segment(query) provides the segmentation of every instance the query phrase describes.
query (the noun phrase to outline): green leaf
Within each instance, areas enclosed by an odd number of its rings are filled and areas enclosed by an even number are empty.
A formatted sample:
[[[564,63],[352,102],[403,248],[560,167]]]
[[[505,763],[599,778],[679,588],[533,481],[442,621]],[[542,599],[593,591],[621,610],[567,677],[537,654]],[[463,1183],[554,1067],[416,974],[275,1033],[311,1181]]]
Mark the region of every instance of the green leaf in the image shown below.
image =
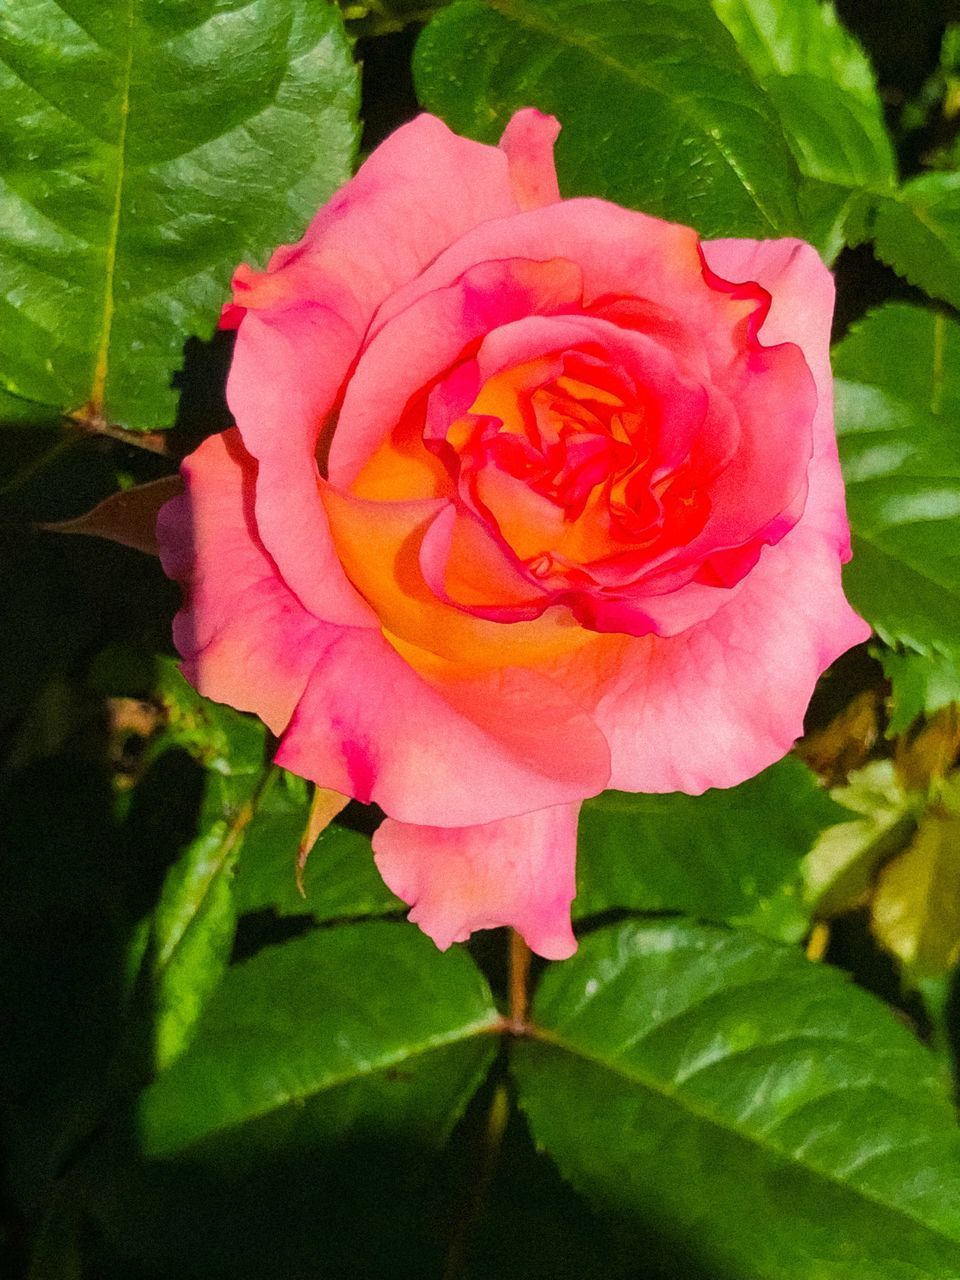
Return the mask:
[[[878,655],[885,675],[892,685],[892,710],[887,729],[887,737],[896,737],[905,732],[922,715],[928,716],[954,703],[960,704],[960,665],[941,655],[926,655],[882,649]]]
[[[878,869],[884,861],[904,848],[916,829],[918,798],[905,790],[891,760],[878,760],[851,774],[846,785],[832,789],[831,797],[856,817],[826,828],[803,862],[804,896],[810,908],[820,917],[831,917],[860,905],[870,892]]]
[[[944,315],[906,304],[889,304],[867,315],[835,349],[837,427],[854,548],[853,560],[845,572],[845,584],[851,601],[887,642],[926,652],[934,650],[960,661],[960,547],[956,535],[960,504],[960,435],[955,428],[960,411],[960,324]]]
[[[907,181],[895,196],[882,200],[877,207],[873,229],[876,255],[906,279],[932,296],[960,307],[960,172],[926,174]]]
[[[836,184],[808,178],[801,187],[798,195],[804,238],[816,247],[826,262],[831,265],[845,246],[859,243],[858,234],[860,226],[859,220],[863,206],[869,207],[869,194]]]
[[[252,815],[255,778],[244,779],[240,787],[212,774],[207,785],[201,834],[191,842],[167,874],[153,915],[151,941],[151,981],[154,1011],[155,1061],[160,1070],[169,1065],[186,1047],[202,1010],[226,971],[236,929],[237,914],[231,882],[232,872],[244,828]],[[213,821],[203,821],[212,808],[217,814]]]
[[[842,974],[756,936],[682,922],[621,925],[587,937],[575,959],[547,970],[534,1004],[532,1034],[513,1049],[521,1099],[535,1138],[577,1188],[604,1211],[676,1243],[689,1265],[682,1274],[809,1280],[883,1280],[960,1275],[960,1139],[932,1057],[881,1004],[849,984]]]
[[[810,178],[848,188],[891,187],[896,177],[893,151],[870,63],[854,37],[839,24],[833,5],[816,0],[793,0],[787,5],[780,0],[711,0],[713,9],[735,38],[739,51],[770,96],[802,173]]]
[[[313,0],[123,0],[105,5],[95,0],[0,0],[0,86],[5,102],[0,139],[6,170],[0,206],[0,381],[19,396],[137,429],[170,426],[177,400],[169,385],[187,335],[213,332],[233,266],[301,233],[306,220],[348,175],[356,142],[357,77],[337,9]]]
[[[235,864],[246,830],[256,812],[267,777],[266,732],[258,720],[202,698],[180,674],[171,658],[154,657],[152,699],[160,703],[163,713],[160,730],[146,743],[146,759],[157,764],[169,753],[184,751],[203,768],[201,805],[191,837],[167,871],[153,912],[143,958],[150,990],[155,1065],[162,1071],[186,1048],[203,1009],[225,973],[233,945],[238,915],[232,883]],[[137,677],[136,665],[129,671],[131,655],[121,646],[101,653],[97,681]],[[135,841],[144,819],[137,809],[139,788],[129,798],[128,826]]]
[[[71,1198],[58,1188],[59,1194],[54,1195],[53,1202],[41,1221],[34,1238],[27,1280],[83,1280],[84,1268],[82,1244],[83,1234],[82,1213],[75,1197]]]
[[[22,427],[44,427],[61,426],[60,412],[52,406],[37,403],[14,395],[0,387],[0,425]]]
[[[231,1152],[271,1149],[281,1142],[324,1144],[359,1127],[387,1136],[422,1111],[425,1133],[439,1126],[448,1132],[491,1061],[498,1016],[485,981],[463,949],[442,954],[411,926],[374,922],[321,930],[264,951],[230,970],[212,1000],[188,1050],[143,1095],[140,1116],[142,1142],[147,1153],[170,1153],[206,1141],[227,1140]]]
[[[304,897],[299,893],[296,882],[296,866],[299,843],[305,829],[310,805],[306,795],[292,795],[285,776],[278,771],[268,788],[247,831],[236,874],[234,889],[239,914],[271,909],[283,917],[310,914],[322,921],[380,915],[407,910],[402,902],[386,888],[374,864],[370,838],[333,822],[320,834],[303,871]]]
[[[201,697],[180,673],[175,660],[158,656],[155,660],[155,697],[160,701],[166,717],[165,732],[156,749],[165,750],[171,745],[181,747],[207,769],[227,777],[259,775],[263,767],[266,742],[266,729],[256,718]]]
[[[772,236],[798,230],[797,175],[777,117],[736,50],[732,38],[702,0],[460,0],[436,15],[421,37],[415,54],[414,75],[420,99],[460,133],[495,142],[514,109],[532,105],[557,116],[563,127],[556,151],[560,185],[565,195],[594,195],[694,226],[704,235]]]
[[[649,911],[678,911],[714,920],[737,920],[794,940],[803,934],[807,921],[798,896],[800,860],[822,830],[843,815],[806,766],[791,756],[749,781],[730,790],[711,790],[698,797],[683,795],[631,795],[612,791],[585,803],[582,811],[578,847],[579,890],[574,909],[579,917],[615,908]]]
[[[447,2],[447,0],[337,0],[350,34],[358,38],[367,39],[394,33],[413,23],[423,23]]]
[[[960,815],[932,812],[925,815],[910,846],[881,872],[871,906],[871,926],[878,941],[902,962],[913,983],[945,975],[953,969],[960,954],[960,861],[957,856],[960,845]]]

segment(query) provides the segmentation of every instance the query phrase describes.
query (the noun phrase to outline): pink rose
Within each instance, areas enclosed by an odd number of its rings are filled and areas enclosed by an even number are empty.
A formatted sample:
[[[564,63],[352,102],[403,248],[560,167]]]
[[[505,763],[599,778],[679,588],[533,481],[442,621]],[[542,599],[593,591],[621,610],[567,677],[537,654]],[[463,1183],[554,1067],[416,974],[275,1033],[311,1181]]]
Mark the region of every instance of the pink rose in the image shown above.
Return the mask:
[[[239,267],[227,321],[240,327],[227,391],[237,428],[207,440],[183,465],[187,493],[164,507],[158,525],[165,569],[187,592],[174,632],[186,675],[204,695],[258,714],[281,739],[277,762],[325,787],[381,806],[388,816],[373,839],[379,871],[441,948],[479,928],[512,924],[542,956],[561,959],[576,949],[570,923],[579,803],[605,789],[694,792],[736,784],[781,757],[796,739],[818,674],[869,631],[843,598],[839,569],[850,548],[832,421],[828,342],[834,287],[813,249],[798,240],[699,242],[695,232],[594,199],[560,200],[551,156],[558,123],[530,109],[512,118],[497,149],[462,139],[428,115],[395,132],[315,218],[299,245],[277,249],[265,273]]]

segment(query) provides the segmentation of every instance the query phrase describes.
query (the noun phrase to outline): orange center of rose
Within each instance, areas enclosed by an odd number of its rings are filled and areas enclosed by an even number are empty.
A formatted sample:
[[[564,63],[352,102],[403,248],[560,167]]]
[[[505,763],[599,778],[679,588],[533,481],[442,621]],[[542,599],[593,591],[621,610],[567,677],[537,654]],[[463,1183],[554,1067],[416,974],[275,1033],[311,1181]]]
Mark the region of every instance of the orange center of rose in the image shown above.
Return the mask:
[[[658,398],[597,358],[576,351],[557,357],[536,359],[498,374],[486,382],[467,413],[450,426],[444,439],[456,454],[460,497],[492,526],[535,578],[544,582],[560,574],[575,581],[578,569],[629,548],[634,552],[651,551],[666,532],[672,541],[686,542],[702,530],[709,513],[709,498],[697,488],[688,466],[668,467],[658,460],[657,438],[662,417]]]

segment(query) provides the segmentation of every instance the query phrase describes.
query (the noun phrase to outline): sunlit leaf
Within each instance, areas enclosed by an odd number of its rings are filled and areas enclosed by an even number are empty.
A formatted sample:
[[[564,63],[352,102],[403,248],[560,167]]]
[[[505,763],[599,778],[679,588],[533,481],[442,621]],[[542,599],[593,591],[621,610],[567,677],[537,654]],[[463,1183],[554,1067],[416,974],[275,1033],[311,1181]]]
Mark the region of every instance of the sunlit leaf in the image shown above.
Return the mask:
[[[956,536],[960,505],[960,435],[955,428],[960,410],[960,323],[941,314],[904,304],[889,304],[867,315],[835,349],[836,414],[854,551],[844,578],[851,601],[886,640],[924,652],[937,651],[960,661],[960,543]]]
[[[880,759],[853,773],[845,786],[834,788],[831,794],[836,801],[857,816],[829,827],[823,832],[804,861],[803,872],[806,900],[818,916],[829,917],[860,905],[870,892],[878,869],[887,858],[903,849],[915,832],[919,799],[905,790],[892,761]]]
[[[536,1139],[566,1175],[604,1214],[664,1243],[679,1275],[775,1277],[786,1280],[877,1280],[881,1277],[941,1277],[960,1273],[960,1137],[933,1058],[885,1008],[835,971],[749,933],[670,921],[616,926],[587,937],[575,959],[547,970],[533,1006],[534,1031],[514,1049],[520,1099]]]
[[[177,400],[170,386],[187,335],[212,333],[235,265],[301,233],[306,220],[349,172],[356,140],[357,76],[336,8],[309,0],[223,0],[103,4],[96,0],[5,0],[0,6],[0,83],[5,103],[0,132],[6,179],[0,198],[0,384],[22,397],[140,430],[171,425]]]
[[[912,283],[933,296],[960,307],[960,172],[945,172],[921,175],[905,183],[895,196],[887,197],[878,203],[873,228],[876,255]]]
[[[932,812],[925,815],[910,846],[881,871],[871,905],[871,924],[878,941],[904,964],[913,981],[947,974],[960,955],[960,815]]]
[[[140,1115],[144,1147],[148,1152],[170,1152],[228,1135],[233,1152],[241,1141],[253,1153],[279,1139],[328,1143],[360,1122],[385,1135],[411,1119],[432,1092],[444,1097],[447,1127],[453,1123],[489,1061],[495,1045],[488,1032],[498,1021],[488,987],[464,950],[442,954],[411,926],[375,922],[320,930],[264,951],[230,970],[209,1005],[189,1049],[144,1093]]]
[[[581,917],[615,908],[649,911],[680,911],[710,919],[748,921],[763,930],[795,939],[803,934],[807,922],[799,896],[798,865],[821,831],[843,815],[808,769],[796,759],[788,758],[737,788],[709,791],[698,797],[682,795],[631,795],[612,791],[586,803],[581,814],[578,863],[579,888],[574,911]]]
[[[883,649],[879,655],[884,672],[892,687],[892,712],[888,726],[889,737],[904,733],[921,715],[929,715],[955,703],[960,704],[960,666],[948,657],[936,654],[926,655]]]
[[[232,892],[231,876],[243,832],[253,813],[255,779],[244,779],[245,785],[228,787],[215,773],[210,779],[201,819],[202,831],[168,872],[152,920],[149,956],[154,1028],[156,1066],[164,1068],[185,1048],[204,1007],[226,971],[236,928],[237,913]]]
[[[798,230],[801,219],[795,202],[798,178],[777,116],[740,56],[729,33],[702,0],[459,0],[433,18],[418,43],[414,75],[421,100],[459,132],[494,142],[514,110],[530,104],[557,116],[563,126],[556,153],[561,189],[565,195],[594,195],[698,227],[703,234],[772,236]]]

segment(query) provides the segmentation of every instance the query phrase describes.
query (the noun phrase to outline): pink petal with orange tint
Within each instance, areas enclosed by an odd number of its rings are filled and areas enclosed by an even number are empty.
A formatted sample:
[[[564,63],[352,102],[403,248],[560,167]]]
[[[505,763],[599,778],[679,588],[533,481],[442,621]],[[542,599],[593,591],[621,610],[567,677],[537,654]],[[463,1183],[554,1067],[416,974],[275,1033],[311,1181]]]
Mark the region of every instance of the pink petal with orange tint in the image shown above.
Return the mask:
[[[378,313],[377,326],[384,325],[430,292],[449,287],[476,263],[521,259],[540,263],[562,259],[581,271],[585,306],[608,305],[625,294],[638,295],[668,307],[698,339],[698,345],[714,353],[714,362],[727,363],[738,345],[729,339],[733,327],[755,311],[758,303],[706,288],[697,234],[692,230],[596,199],[575,198],[478,225],[436,258],[416,279],[393,294]]]
[[[350,625],[370,625],[373,621],[338,570],[315,489],[317,446],[373,315],[384,299],[415,276],[443,249],[481,222],[514,214],[518,208],[505,153],[455,135],[436,118],[424,115],[393,133],[317,215],[299,244],[278,249],[264,274],[243,267],[237,271],[235,305],[250,308],[240,322],[227,396],[247,448],[261,463],[257,494],[257,518],[262,537],[286,580],[307,607],[320,617]]]
[[[267,271],[297,274],[296,292],[303,297],[327,302],[330,284],[343,288],[370,316],[387,296],[418,275],[438,254],[482,222],[510,216],[519,209],[507,155],[498,147],[481,144],[453,133],[436,117],[424,113],[391,133],[371,154],[354,177],[321,208],[298,244],[280,247],[272,257]]]
[[[524,574],[486,527],[470,511],[458,511],[452,504],[438,514],[425,533],[420,550],[420,565],[426,582],[438,599],[476,616],[505,622],[537,617],[550,603],[550,596]]]
[[[344,625],[376,626],[376,617],[347,580],[333,546],[325,512],[318,496],[317,437],[339,389],[339,382],[355,348],[352,331],[334,312],[306,305],[272,317],[269,313],[248,313],[241,327],[226,390],[246,447],[259,461],[256,484],[255,517],[258,533],[288,586],[317,618]]]
[[[498,327],[525,316],[547,313],[578,305],[581,285],[580,270],[566,262],[497,261],[472,264],[449,286],[423,294],[409,310],[393,316],[389,324],[380,323],[367,344],[347,387],[330,451],[328,477],[343,488],[354,482],[365,462],[390,433],[412,396],[430,386],[431,382],[451,370],[471,344]]]
[[[444,950],[454,942],[465,941],[474,930],[510,926],[520,933],[533,951],[549,960],[567,959],[577,948],[570,922],[570,905],[576,893],[575,868],[578,803],[541,810],[478,826],[448,829],[411,825],[386,819],[373,838],[377,866],[389,888],[412,907],[408,916]]]
[[[326,630],[277,578],[275,568],[256,534],[252,514],[257,465],[245,451],[236,430],[208,438],[182,466],[187,491],[161,509],[156,528],[164,571],[185,586],[185,605],[174,621],[174,640],[183,658],[182,671],[202,695],[257,714],[277,735],[285,729],[325,642]]]
[[[870,629],[848,605],[843,594],[836,547],[818,531],[798,526],[774,547],[767,547],[731,602],[704,623],[670,639],[650,637],[625,642],[619,673],[608,679],[594,716],[610,743],[613,766],[610,787],[631,791],[663,792],[677,790],[697,795],[708,787],[731,787],[763,770],[787,753],[803,731],[803,719],[819,675],[842,653],[869,637]]]
[[[711,786],[733,786],[785,755],[802,731],[804,715],[818,677],[840,654],[869,637],[870,628],[850,607],[843,594],[839,562],[850,546],[833,424],[829,348],[833,300],[833,280],[813,249],[799,241],[767,242],[725,241],[703,246],[710,267],[728,280],[755,280],[772,295],[772,305],[758,336],[765,343],[793,342],[799,346],[815,380],[818,393],[806,503],[798,524],[775,546],[766,547],[734,598],[708,621],[675,638],[626,641],[619,675],[608,676],[596,717],[611,743],[613,770],[611,786],[627,790],[699,792]]]
[[[436,826],[469,825],[581,799],[604,788],[609,774],[608,745],[586,712],[561,689],[533,671],[496,671],[472,680],[429,683],[377,632],[345,628],[336,635],[317,664],[276,757],[278,763],[322,786],[377,804],[399,821]]]

